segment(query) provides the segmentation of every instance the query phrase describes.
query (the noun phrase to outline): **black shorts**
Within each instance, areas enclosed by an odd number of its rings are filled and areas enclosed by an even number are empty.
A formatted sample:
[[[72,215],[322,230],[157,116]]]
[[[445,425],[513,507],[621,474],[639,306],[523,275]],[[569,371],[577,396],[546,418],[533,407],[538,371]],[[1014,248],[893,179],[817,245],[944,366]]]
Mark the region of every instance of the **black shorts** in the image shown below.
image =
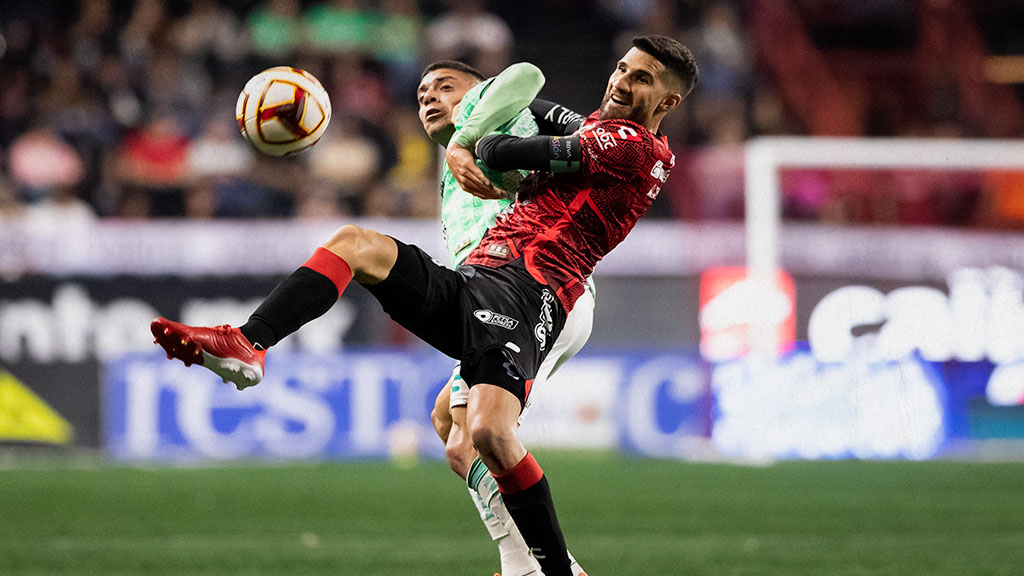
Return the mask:
[[[553,291],[536,281],[517,261],[499,267],[465,266],[452,270],[442,265],[416,246],[409,246],[397,240],[398,258],[388,278],[379,284],[365,286],[395,321],[441,352],[461,361],[461,376],[470,387],[480,383],[496,385],[512,392],[524,405],[540,365],[564,326],[565,314]]]

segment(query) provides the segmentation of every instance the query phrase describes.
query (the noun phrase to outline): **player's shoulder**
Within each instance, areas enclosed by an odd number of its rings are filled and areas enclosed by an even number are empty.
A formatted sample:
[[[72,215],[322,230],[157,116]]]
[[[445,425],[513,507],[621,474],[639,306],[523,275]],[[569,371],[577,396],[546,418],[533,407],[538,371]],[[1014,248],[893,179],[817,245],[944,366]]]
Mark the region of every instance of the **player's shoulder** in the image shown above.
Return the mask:
[[[459,127],[466,120],[475,108],[483,94],[493,81],[493,77],[471,87],[463,96],[458,104],[455,113],[456,123]]]
[[[580,129],[580,134],[593,136],[607,133],[615,135],[621,140],[634,142],[653,141],[659,138],[639,124],[631,120],[619,118],[601,119],[596,111],[595,113],[586,118]]]
[[[474,99],[478,99],[490,88],[496,77],[491,77],[478,83],[469,89],[464,97],[469,96]]]
[[[599,120],[595,122],[584,125],[584,130],[591,130],[595,131],[602,130],[614,133],[620,136],[621,139],[633,141],[640,141],[651,134],[645,128],[636,123],[629,120],[621,119],[610,119],[606,120]]]

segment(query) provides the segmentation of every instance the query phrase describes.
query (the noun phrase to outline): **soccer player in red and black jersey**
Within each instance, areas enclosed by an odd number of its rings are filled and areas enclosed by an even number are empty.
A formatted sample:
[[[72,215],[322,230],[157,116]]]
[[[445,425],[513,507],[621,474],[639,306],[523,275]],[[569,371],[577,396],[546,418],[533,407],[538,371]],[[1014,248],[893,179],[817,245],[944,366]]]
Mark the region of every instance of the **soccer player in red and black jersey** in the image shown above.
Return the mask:
[[[312,319],[326,313],[353,279],[371,292],[392,318],[438,350],[462,361],[462,379],[471,387],[467,416],[468,431],[484,465],[495,478],[508,509],[546,576],[572,576],[570,563],[544,471],[518,440],[516,425],[538,367],[552,345],[596,263],[622,240],[655,199],[675,160],[658,128],[664,116],[678,106],[697,80],[697,66],[690,51],[676,40],[661,36],[638,37],[611,74],[600,108],[571,135],[530,137],[486,136],[475,144],[475,154],[493,169],[525,168],[539,171],[526,181],[513,205],[457,271],[443,267],[420,249],[376,232],[351,225],[343,226],[300,267],[273,290],[242,327],[195,328],[161,318],[152,322],[152,333],[171,358],[202,365],[243,389],[262,380],[265,350]],[[473,157],[471,150],[450,145],[445,159],[465,191],[474,193]]]

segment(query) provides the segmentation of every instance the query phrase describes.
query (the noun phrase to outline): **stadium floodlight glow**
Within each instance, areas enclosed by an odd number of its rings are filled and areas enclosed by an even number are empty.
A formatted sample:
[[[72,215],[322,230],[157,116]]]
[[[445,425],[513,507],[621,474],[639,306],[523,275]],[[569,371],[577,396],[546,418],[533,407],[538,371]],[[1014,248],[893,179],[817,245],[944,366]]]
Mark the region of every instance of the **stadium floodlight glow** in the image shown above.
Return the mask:
[[[780,173],[783,168],[865,168],[888,169],[913,168],[939,168],[947,170],[1024,169],[1024,140],[889,139],[883,138],[759,137],[748,141],[745,151],[746,255],[749,279],[756,286],[762,286],[761,293],[767,293],[780,262],[781,196]],[[773,356],[775,352],[774,334],[769,327],[763,326],[753,331],[752,351],[761,356]]]

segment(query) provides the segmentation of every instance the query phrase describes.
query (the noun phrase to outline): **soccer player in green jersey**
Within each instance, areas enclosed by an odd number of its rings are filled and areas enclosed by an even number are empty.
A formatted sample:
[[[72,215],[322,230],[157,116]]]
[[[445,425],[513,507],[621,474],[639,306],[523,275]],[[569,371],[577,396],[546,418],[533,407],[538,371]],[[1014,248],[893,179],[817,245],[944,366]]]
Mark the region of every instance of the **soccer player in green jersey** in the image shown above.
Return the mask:
[[[560,118],[573,120],[582,118],[553,104],[540,101],[532,113],[530,107],[545,80],[537,68],[527,63],[514,64],[494,78],[485,79],[472,67],[457,61],[441,61],[428,66],[422,75],[417,96],[420,120],[428,136],[442,146],[461,141],[474,142],[490,132],[524,137],[541,133],[534,113],[551,118],[551,110],[558,108]],[[496,482],[479,460],[465,427],[469,388],[460,380],[460,365],[456,364],[451,377],[438,396],[431,416],[435,429],[446,445],[446,457],[452,469],[468,483],[470,493],[492,538],[498,542],[502,573],[506,576],[540,575],[541,571],[504,506]],[[452,267],[458,267],[514,199],[516,189],[528,171],[497,172],[482,165],[445,165],[441,171],[441,220]],[[581,349],[591,333],[594,301],[592,289],[575,306],[563,330],[534,380],[533,389],[546,380],[554,370]],[[477,196],[460,189],[452,172],[453,167],[464,177],[476,182]],[[557,125],[541,118],[542,124],[548,129],[565,130],[565,123]],[[584,574],[577,562],[572,568],[576,575]]]

